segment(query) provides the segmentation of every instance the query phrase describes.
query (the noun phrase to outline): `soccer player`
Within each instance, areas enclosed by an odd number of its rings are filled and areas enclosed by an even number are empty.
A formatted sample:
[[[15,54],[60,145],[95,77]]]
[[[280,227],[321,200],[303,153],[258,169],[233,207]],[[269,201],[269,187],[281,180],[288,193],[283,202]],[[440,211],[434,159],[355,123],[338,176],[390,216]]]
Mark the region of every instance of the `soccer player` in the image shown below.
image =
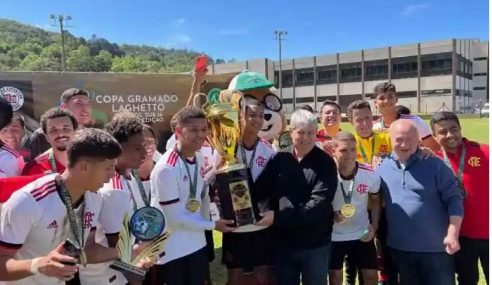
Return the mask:
[[[178,144],[164,154],[154,168],[151,174],[151,181],[152,205],[160,207],[166,216],[169,227],[174,230],[164,245],[164,254],[156,263],[157,278],[160,284],[177,285],[204,285],[208,277],[209,265],[204,231],[216,229],[222,232],[228,232],[234,229],[228,226],[234,221],[220,219],[214,222],[210,220],[208,189],[204,180],[205,171],[203,157],[199,152],[208,134],[207,121],[203,111],[191,106],[185,106],[176,115],[176,132],[178,140]]]
[[[25,162],[30,161],[30,154],[28,150],[22,147],[22,140],[26,134],[25,125],[25,120],[23,116],[19,113],[14,113],[11,122],[7,126],[0,130],[0,140],[4,142],[7,146],[14,150],[18,153],[21,154]]]
[[[53,174],[42,176],[14,193],[10,199],[2,205],[0,219],[0,280],[10,284],[62,284],[66,281],[72,279],[79,269],[79,264],[104,262],[114,260],[118,257],[117,249],[104,247],[95,242],[95,227],[101,211],[101,196],[95,192],[113,176],[116,159],[121,153],[121,148],[117,141],[104,131],[88,128],[77,131],[68,150],[68,168],[61,174]],[[82,250],[78,259],[65,254],[64,245],[67,239]],[[141,261],[141,266],[150,264]]]
[[[225,233],[223,236],[223,256],[222,258],[228,269],[228,285],[234,285],[243,284],[245,278],[255,279],[255,284],[263,284],[267,285],[273,277],[273,272],[269,269],[273,264],[273,254],[272,252],[273,242],[271,234],[271,230],[267,228],[255,232],[241,233]],[[240,162],[249,167],[248,174],[250,182],[255,181],[264,169],[268,162],[275,153],[270,143],[260,139],[258,134],[262,127],[264,120],[264,104],[252,97],[244,97],[241,103],[240,117],[241,137],[237,147],[236,155],[236,159]],[[253,276],[243,276],[244,273],[253,273]],[[254,187],[252,183],[249,184]]]
[[[459,284],[478,284],[479,277],[478,264],[479,259],[488,285],[489,271],[489,190],[489,146],[465,139],[461,132],[461,126],[458,118],[453,112],[437,112],[431,119],[431,127],[438,143],[442,146],[442,150],[437,153],[452,170],[455,174],[464,197],[464,215],[459,236],[459,242],[461,249],[455,254],[455,261]]]
[[[374,129],[377,130],[383,129],[387,130],[391,124],[393,122],[399,118],[396,105],[398,101],[398,97],[396,92],[396,88],[394,84],[388,82],[384,82],[375,86],[374,91],[374,103],[381,113],[382,116],[379,121],[374,124]],[[418,129],[421,141],[421,145],[429,148],[435,151],[439,150],[440,147],[432,135],[431,131],[427,125],[423,124],[423,120],[418,116],[409,114],[405,114],[400,117],[403,118],[412,120]]]
[[[89,97],[88,92],[84,90],[75,88],[70,88],[63,92],[60,98],[61,103],[60,108],[70,111],[76,119],[79,127],[83,126],[88,127],[93,124],[93,119],[91,115],[91,111],[92,109]],[[25,147],[29,149],[32,157],[36,157],[50,148],[50,144],[49,144],[41,127],[32,133],[28,140],[24,144]]]
[[[78,126],[78,123],[74,116],[68,111],[57,108],[52,108],[45,112],[41,117],[41,123],[42,129],[51,147],[48,151],[38,156],[30,162],[26,164],[22,172],[23,175],[33,175],[51,173],[62,173],[65,169],[68,162],[67,149]]]
[[[337,191],[333,203],[336,218],[332,234],[332,250],[330,262],[330,284],[342,285],[342,270],[344,258],[350,255],[355,267],[360,269],[365,285],[376,285],[378,280],[377,269],[377,257],[375,245],[373,239],[379,225],[370,223],[367,210],[368,200],[372,200],[371,214],[376,211],[378,216],[381,209],[379,193],[381,179],[373,170],[372,166],[357,162],[356,140],[353,134],[343,131],[334,136],[332,143],[333,149],[333,156],[337,165],[339,180]]]
[[[0,138],[0,178],[16,176],[20,175],[24,164],[22,156],[14,150],[7,146]],[[7,126],[11,121],[13,114],[13,109],[11,104],[7,100],[0,96],[0,130]]]
[[[128,212],[129,218],[137,210],[145,206],[150,205],[150,189],[144,185],[134,170],[139,168],[146,158],[146,150],[144,146],[145,139],[143,133],[143,125],[134,114],[126,112],[115,114],[111,121],[105,127],[106,131],[116,139],[122,148],[122,153],[118,158],[116,165],[116,171],[110,182],[104,184],[99,191],[102,198],[102,208],[99,221],[100,225],[96,233],[96,242],[105,246],[116,247],[124,215]],[[121,273],[113,269],[109,268],[109,264],[94,264],[80,270],[81,284],[127,284],[127,281]]]

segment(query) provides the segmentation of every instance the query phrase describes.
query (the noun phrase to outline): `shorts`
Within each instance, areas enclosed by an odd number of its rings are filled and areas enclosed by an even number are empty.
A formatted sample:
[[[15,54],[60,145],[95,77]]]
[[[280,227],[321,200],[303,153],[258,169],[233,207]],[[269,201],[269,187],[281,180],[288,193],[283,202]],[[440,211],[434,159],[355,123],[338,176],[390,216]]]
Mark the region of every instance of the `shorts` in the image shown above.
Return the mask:
[[[359,240],[355,240],[351,241],[332,241],[332,247],[330,263],[329,270],[340,270],[343,268],[343,264],[345,256],[349,256],[354,262],[355,268],[364,269],[377,269],[377,255],[374,240],[368,242],[364,242]]]
[[[260,230],[260,231],[244,233],[227,233],[223,234],[222,263],[225,264],[228,269],[243,269],[244,272],[253,272],[254,268],[260,266],[273,265],[274,256],[273,255],[273,236],[272,229],[268,229]]]

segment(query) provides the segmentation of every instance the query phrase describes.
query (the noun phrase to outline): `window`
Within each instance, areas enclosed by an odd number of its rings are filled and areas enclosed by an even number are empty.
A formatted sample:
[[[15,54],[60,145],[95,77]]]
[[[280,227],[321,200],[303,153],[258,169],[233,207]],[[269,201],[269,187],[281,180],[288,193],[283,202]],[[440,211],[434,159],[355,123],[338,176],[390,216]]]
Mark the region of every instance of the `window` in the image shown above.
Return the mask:
[[[486,90],[486,87],[474,87],[473,90]]]
[[[286,70],[282,71],[282,88],[286,88],[294,86],[293,85],[293,79],[292,70]]]
[[[303,97],[297,98],[296,96],[296,103],[310,103],[314,102],[314,97]]]
[[[487,57],[477,57],[479,58],[474,58],[474,61],[482,61],[487,60]]]
[[[357,63],[341,64],[340,67],[340,81],[341,83],[348,82],[354,82],[361,81],[361,63],[359,62]]]
[[[336,65],[332,65],[330,66],[323,66],[317,67],[317,84],[325,84],[336,83],[337,81],[337,69]]]
[[[307,68],[303,69],[297,69],[295,70],[296,80],[295,85],[298,86],[309,86],[314,84],[314,72],[313,68]]]
[[[388,77],[388,60],[377,60],[373,61],[368,61],[364,62],[365,70],[365,81],[387,79]]]
[[[486,73],[474,73],[473,76],[485,76],[488,74]]]
[[[423,76],[444,75],[452,73],[452,53],[451,52],[447,53],[434,54],[424,55],[421,57],[422,67],[422,71],[421,75]],[[468,68],[465,62],[463,62],[463,69],[465,70]]]
[[[412,56],[408,57],[394,58],[392,60],[392,78],[395,79],[403,78],[416,77],[418,73],[417,70],[418,70],[417,57],[418,56]]]

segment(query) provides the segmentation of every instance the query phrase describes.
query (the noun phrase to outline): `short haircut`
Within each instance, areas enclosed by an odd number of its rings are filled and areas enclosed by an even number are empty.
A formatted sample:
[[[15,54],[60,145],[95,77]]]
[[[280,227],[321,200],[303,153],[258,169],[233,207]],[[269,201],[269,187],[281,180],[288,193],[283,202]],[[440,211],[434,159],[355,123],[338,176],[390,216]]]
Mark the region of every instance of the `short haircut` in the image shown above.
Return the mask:
[[[147,124],[143,124],[143,129],[149,131],[154,139],[155,140],[157,140],[157,137],[154,130],[151,126]]]
[[[176,128],[177,122],[176,118],[176,114],[174,114],[171,118],[170,123],[170,127],[172,132],[174,133]]]
[[[2,96],[0,96],[0,130],[7,126],[10,123],[13,116],[13,108],[11,104]]]
[[[114,159],[121,155],[122,151],[120,144],[116,140],[115,138],[105,131],[93,128],[83,128],[76,131],[73,137],[70,145],[67,150],[68,160],[68,167],[73,168],[77,162],[84,158],[98,159],[102,161],[108,159]]]
[[[302,105],[301,105],[296,108],[296,110],[305,110],[309,112],[314,114],[314,110],[310,105],[306,104]]]
[[[41,124],[44,134],[47,134],[47,121],[55,118],[64,117],[68,117],[70,120],[75,131],[78,127],[78,123],[76,119],[70,111],[56,107],[48,110],[41,116]]]
[[[381,93],[394,92],[396,95],[396,89],[395,85],[389,82],[378,83],[374,88],[374,98],[375,98]]]
[[[106,124],[105,128],[107,132],[113,136],[120,144],[127,142],[129,138],[133,136],[138,134],[142,134],[143,130],[143,124],[134,113],[128,112],[121,112],[115,114],[110,122]]]
[[[446,111],[440,111],[442,112],[437,112],[431,117],[430,122],[430,126],[433,132],[434,132],[434,125],[442,121],[451,120],[456,122],[461,129],[461,126],[458,118],[456,114],[452,112]]]
[[[61,103],[67,103],[75,96],[80,95],[84,95],[88,97],[89,97],[88,92],[84,90],[76,88],[69,88],[63,92],[60,98]]]
[[[295,111],[292,114],[290,121],[290,125],[291,129],[295,129],[304,126],[313,126],[317,128],[317,120],[316,116],[312,113],[303,109],[299,109]]]
[[[24,127],[25,129],[25,119],[23,115],[17,112],[14,112],[13,115],[11,122],[18,121],[23,129]]]
[[[372,111],[371,108],[370,103],[366,101],[362,100],[356,100],[349,104],[348,109],[348,117],[351,118],[353,117],[353,110],[357,109],[357,110],[366,108]]]
[[[356,143],[356,139],[354,135],[350,132],[346,131],[339,131],[333,138],[333,145],[337,145],[338,142],[352,142]]]
[[[192,119],[206,119],[206,116],[203,110],[193,106],[186,106],[181,109],[175,114],[176,120],[176,126],[183,126],[183,125],[188,123]]]
[[[405,106],[401,105],[400,105],[396,106],[397,119],[398,118],[400,118],[402,114],[403,115],[410,115],[411,113],[410,109]]]
[[[339,104],[336,102],[332,100],[326,99],[328,100],[323,101],[323,102],[320,108],[320,113],[324,112],[323,111],[323,108],[326,106],[333,106],[337,108],[338,112],[341,112],[341,108]]]

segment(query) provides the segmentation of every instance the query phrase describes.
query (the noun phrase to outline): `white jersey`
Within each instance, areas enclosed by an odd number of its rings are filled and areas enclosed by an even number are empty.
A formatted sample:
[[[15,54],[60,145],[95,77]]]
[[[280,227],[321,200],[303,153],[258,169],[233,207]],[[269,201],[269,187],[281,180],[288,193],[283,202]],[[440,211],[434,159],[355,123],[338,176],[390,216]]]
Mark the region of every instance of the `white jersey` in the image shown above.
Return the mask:
[[[45,256],[68,238],[75,241],[71,230],[66,208],[60,197],[54,180],[58,174],[50,174],[37,179],[15,192],[8,201],[2,205],[0,219],[0,245],[15,252],[15,260],[30,259]],[[84,240],[86,240],[91,230],[95,230],[101,209],[101,197],[98,193],[85,192],[84,197],[84,202],[75,209],[75,214],[78,224],[83,226],[84,233]],[[66,284],[56,278],[48,277],[42,274],[38,274],[21,280],[9,282],[3,284],[24,284],[28,285],[37,284]]]
[[[22,156],[14,150],[10,148],[2,142],[0,140],[0,178],[19,176],[21,175],[24,164],[24,160]]]
[[[127,178],[116,172],[112,179],[99,190],[102,198],[102,208],[99,221],[99,226],[96,232],[96,242],[104,246],[108,246],[106,235],[118,234],[122,226],[124,215],[127,212],[130,218],[134,211],[134,205],[138,210],[146,205],[142,198],[136,178],[132,175]],[[97,264],[90,264],[86,267],[80,269],[80,280],[82,285],[103,284],[127,284],[128,282],[124,276],[118,271],[108,268],[112,262]],[[149,198],[150,188],[150,183],[143,183],[146,197]]]
[[[381,179],[379,175],[375,173],[371,165],[357,163],[358,168],[354,180],[345,180],[339,177],[338,185],[333,202],[332,203],[334,211],[340,211],[345,202],[340,183],[343,183],[345,193],[349,193],[353,183],[353,188],[352,197],[350,203],[355,208],[355,212],[354,216],[345,219],[344,223],[335,223],[333,227],[332,236],[332,241],[348,241],[357,240],[361,238],[364,232],[369,227],[369,219],[367,210],[368,200],[368,195],[371,193],[378,193],[380,188]]]
[[[431,130],[430,128],[422,118],[416,115],[408,114],[410,115],[402,114],[399,119],[408,119],[412,120],[418,131],[420,136],[421,140],[423,140],[431,136],[432,134]],[[373,130],[376,130],[387,129],[384,125],[382,119],[375,123],[373,125]]]
[[[168,225],[167,229],[171,231],[171,235],[166,241],[164,248],[165,254],[158,260],[157,264],[164,264],[168,262],[196,252],[206,245],[204,230],[212,230],[215,226],[214,222],[210,221],[210,201],[207,188],[203,181],[205,167],[204,163],[204,159],[201,153],[197,151],[194,162],[183,161],[174,148],[167,151],[155,166],[151,174],[151,187],[152,199],[151,204],[163,210]],[[196,197],[200,202],[200,209],[194,213],[187,210],[185,206],[189,198],[190,188],[190,178],[193,183],[195,172],[195,166],[199,172],[197,175]],[[189,175],[186,169],[186,164],[190,172]]]

